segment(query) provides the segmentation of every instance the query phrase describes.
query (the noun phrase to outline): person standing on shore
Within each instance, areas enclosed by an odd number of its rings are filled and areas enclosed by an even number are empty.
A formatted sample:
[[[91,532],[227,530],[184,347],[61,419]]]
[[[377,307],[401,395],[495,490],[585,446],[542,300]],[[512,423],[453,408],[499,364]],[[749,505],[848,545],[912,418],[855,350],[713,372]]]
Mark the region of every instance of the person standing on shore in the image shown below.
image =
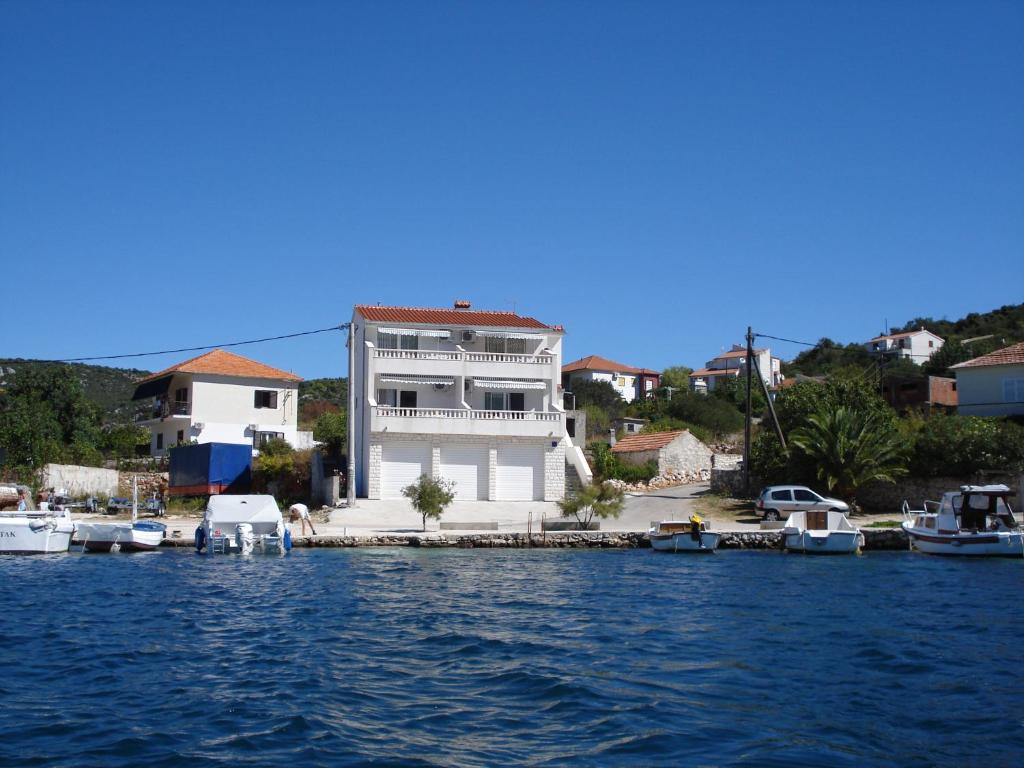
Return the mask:
[[[300,503],[292,505],[289,510],[290,514],[289,516],[291,521],[301,521],[301,526],[302,534],[304,536],[307,522],[313,535],[317,535],[312,523],[307,506]]]

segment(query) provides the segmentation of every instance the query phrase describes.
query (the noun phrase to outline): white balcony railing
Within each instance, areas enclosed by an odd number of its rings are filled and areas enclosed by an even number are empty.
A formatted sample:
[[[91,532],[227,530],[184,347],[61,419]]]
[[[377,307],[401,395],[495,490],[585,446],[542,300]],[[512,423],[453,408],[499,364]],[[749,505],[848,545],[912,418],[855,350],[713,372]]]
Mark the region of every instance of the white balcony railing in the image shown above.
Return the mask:
[[[480,352],[468,352],[456,350],[447,351],[437,350],[414,350],[386,349],[374,348],[375,357],[385,359],[416,360],[435,360],[465,362],[486,362],[531,364],[538,365],[550,365],[553,359],[552,355],[515,354]]]
[[[375,406],[375,412],[376,416],[406,418],[433,418],[483,420],[508,420],[557,422],[561,419],[563,414],[559,412],[455,409],[431,408],[406,408],[387,406]]]

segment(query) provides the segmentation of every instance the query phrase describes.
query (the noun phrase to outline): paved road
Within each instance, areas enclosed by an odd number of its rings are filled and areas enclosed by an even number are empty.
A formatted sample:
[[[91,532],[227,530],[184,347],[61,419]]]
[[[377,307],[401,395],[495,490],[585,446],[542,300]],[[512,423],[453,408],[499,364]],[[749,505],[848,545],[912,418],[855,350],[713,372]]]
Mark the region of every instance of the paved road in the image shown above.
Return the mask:
[[[708,491],[708,484],[678,486],[649,493],[627,496],[625,508],[622,514],[617,520],[604,522],[601,528],[606,530],[647,531],[651,522],[672,519],[687,519],[693,510],[693,500],[696,494]]]

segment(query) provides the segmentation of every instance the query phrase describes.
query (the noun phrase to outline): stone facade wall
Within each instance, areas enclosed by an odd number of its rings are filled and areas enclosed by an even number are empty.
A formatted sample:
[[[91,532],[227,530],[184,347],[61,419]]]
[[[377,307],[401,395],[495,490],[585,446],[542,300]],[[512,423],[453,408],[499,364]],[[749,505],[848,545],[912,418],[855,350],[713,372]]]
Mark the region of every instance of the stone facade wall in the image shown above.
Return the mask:
[[[699,475],[710,471],[712,450],[689,432],[685,432],[660,450],[658,459],[659,475]]]
[[[46,489],[66,489],[70,496],[112,495],[117,493],[119,479],[117,470],[73,465],[53,464],[44,464],[41,481],[42,487]]]
[[[726,494],[735,498],[746,498],[742,465],[742,458],[734,468],[722,469],[718,468],[716,458],[716,468],[710,472],[710,488],[712,492]],[[760,491],[762,484],[759,478],[752,474],[750,480],[751,496],[755,495]]]
[[[974,483],[993,484],[1005,483],[1015,493],[1019,494],[1020,477],[1011,475],[996,475],[983,478],[901,478],[895,483],[872,482],[860,489],[857,494],[857,503],[866,510],[881,512],[900,512],[905,499],[912,509],[921,509],[925,500],[939,501],[945,492],[958,490],[961,485]],[[1018,495],[1015,502],[1011,499],[1015,511],[1021,506]]]
[[[130,496],[132,492],[132,479],[137,478],[138,493],[140,500],[154,495],[162,497],[166,494],[169,482],[169,475],[165,472],[120,472],[118,480],[118,496]]]
[[[565,476],[566,462],[564,445],[559,440],[555,446],[551,446],[550,440],[545,450],[544,465],[544,501],[558,501],[563,499],[565,494]]]

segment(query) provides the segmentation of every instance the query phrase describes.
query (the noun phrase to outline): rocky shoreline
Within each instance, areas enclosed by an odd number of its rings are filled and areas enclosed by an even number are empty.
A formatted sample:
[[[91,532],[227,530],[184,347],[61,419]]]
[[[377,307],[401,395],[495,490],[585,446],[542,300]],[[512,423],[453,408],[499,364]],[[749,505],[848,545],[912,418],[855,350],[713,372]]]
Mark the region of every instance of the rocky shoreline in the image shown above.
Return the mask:
[[[650,548],[649,534],[642,532],[572,532],[540,534],[511,533],[450,534],[428,533],[404,534],[383,534],[363,536],[323,536],[296,538],[293,545],[298,548],[339,548],[404,546],[430,548],[456,548],[471,549],[480,548],[627,549]],[[782,550],[782,539],[780,531],[753,531],[749,532],[723,532],[719,549]],[[904,531],[897,529],[868,529],[863,531],[865,538],[864,551],[899,551],[908,549],[908,540]],[[163,546],[192,547],[193,541],[182,539],[165,539]]]

